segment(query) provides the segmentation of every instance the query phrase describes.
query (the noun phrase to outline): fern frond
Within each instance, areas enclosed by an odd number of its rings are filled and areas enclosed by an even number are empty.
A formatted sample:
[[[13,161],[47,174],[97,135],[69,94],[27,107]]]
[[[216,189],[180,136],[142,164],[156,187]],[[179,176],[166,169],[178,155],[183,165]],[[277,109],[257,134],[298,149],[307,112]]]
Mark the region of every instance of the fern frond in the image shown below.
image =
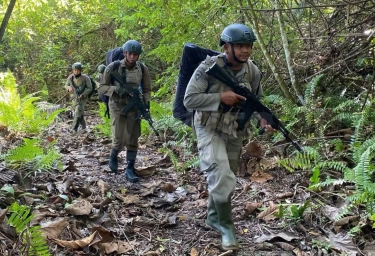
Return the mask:
[[[372,115],[373,111],[371,107],[372,106],[372,102],[369,102],[361,113],[359,113],[359,119],[358,117],[355,121],[354,119],[353,125],[355,128],[354,135],[352,136],[352,140],[351,144],[355,144],[357,142],[361,142],[365,140],[364,136],[363,138],[364,132],[364,128],[369,122],[370,116]]]
[[[345,215],[349,214],[351,210],[354,206],[350,204],[348,205],[341,210],[335,217],[334,220],[337,221],[340,219],[342,219]]]
[[[10,150],[4,154],[4,159],[7,165],[8,165],[15,169],[21,169],[27,172],[26,176],[38,172],[51,172],[52,169],[57,168],[61,166],[60,157],[61,159],[61,154],[53,148],[53,142],[46,148],[41,147],[38,139],[32,139],[24,138],[22,145]]]
[[[188,168],[195,168],[199,166],[199,156],[195,156],[193,157],[184,163],[183,168],[183,170],[186,170]]]
[[[341,103],[336,105],[333,109],[332,109],[334,113],[340,113],[346,111],[351,110],[358,107],[358,103],[356,103],[353,99],[349,99],[341,97],[340,96],[341,102]]]
[[[318,153],[316,150],[306,147],[304,152],[302,153],[297,152],[293,158],[288,158],[282,159],[278,162],[288,170],[292,172],[296,170],[297,169],[307,170],[311,170],[315,164],[318,159]]]
[[[305,90],[304,96],[305,104],[303,105],[311,105],[312,102],[314,97],[315,90],[320,81],[324,75],[322,74],[315,76],[307,85],[307,86]]]
[[[309,185],[309,189],[317,190],[323,187],[326,187],[332,185],[336,186],[337,185],[341,185],[348,181],[344,180],[346,179],[332,179],[329,177],[327,177],[325,181],[317,183],[318,184],[314,184],[310,186]]]
[[[316,167],[322,169],[326,169],[335,170],[339,171],[343,173],[349,169],[346,162],[332,161],[323,161],[325,162],[320,162],[316,164]]]
[[[9,211],[11,212],[11,216],[8,220],[8,224],[15,227],[17,234],[20,235],[20,240],[21,244],[20,249],[23,255],[34,256],[49,256],[50,254],[48,244],[43,236],[39,226],[28,227],[34,215],[30,214],[31,209],[29,206],[21,205],[16,202],[10,206]]]

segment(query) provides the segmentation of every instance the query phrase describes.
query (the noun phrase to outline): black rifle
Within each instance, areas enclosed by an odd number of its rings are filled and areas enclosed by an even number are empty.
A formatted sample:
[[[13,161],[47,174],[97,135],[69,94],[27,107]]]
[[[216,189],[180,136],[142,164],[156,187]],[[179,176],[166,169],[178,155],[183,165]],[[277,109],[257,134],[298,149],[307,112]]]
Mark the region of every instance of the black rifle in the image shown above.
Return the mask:
[[[130,101],[127,104],[121,111],[122,114],[126,115],[131,109],[135,107],[138,111],[138,118],[142,117],[148,122],[150,126],[157,136],[159,136],[159,135],[158,131],[154,128],[153,123],[153,121],[150,115],[149,109],[148,105],[146,108],[145,98],[140,87],[136,88],[134,88],[125,85],[121,76],[118,72],[112,72],[111,75],[113,79],[120,83],[121,87],[125,88],[126,94],[130,97]]]
[[[289,136],[289,132],[284,126],[280,120],[272,113],[270,109],[265,106],[249,89],[243,86],[240,86],[238,81],[234,76],[230,74],[226,67],[220,67],[216,62],[210,67],[205,72],[212,77],[222,82],[232,89],[233,92],[246,98],[246,101],[242,101],[237,106],[243,113],[237,121],[239,130],[243,130],[245,125],[255,111],[264,119],[275,129],[281,132],[286,140],[292,144],[299,152],[303,152],[303,151],[299,144],[292,140]],[[264,128],[258,133],[260,134],[264,133]]]

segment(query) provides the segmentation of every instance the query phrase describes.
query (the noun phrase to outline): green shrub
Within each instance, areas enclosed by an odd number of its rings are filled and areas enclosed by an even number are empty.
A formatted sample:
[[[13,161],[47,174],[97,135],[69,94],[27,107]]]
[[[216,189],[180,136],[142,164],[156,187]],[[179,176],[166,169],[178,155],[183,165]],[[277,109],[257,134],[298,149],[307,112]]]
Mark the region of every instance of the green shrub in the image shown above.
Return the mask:
[[[9,73],[0,73],[0,125],[7,127],[9,131],[14,132],[38,133],[51,124],[59,113],[65,110],[63,109],[56,110],[51,113],[44,111],[36,106],[35,102],[41,99],[35,96],[38,93],[31,94],[21,98],[17,90],[15,79],[12,74],[8,72]]]

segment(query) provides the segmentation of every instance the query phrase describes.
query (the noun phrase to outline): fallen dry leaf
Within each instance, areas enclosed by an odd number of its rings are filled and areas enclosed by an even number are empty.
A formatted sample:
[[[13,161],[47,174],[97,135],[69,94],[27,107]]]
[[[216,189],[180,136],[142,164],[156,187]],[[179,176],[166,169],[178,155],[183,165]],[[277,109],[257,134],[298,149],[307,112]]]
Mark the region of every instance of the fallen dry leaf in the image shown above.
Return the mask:
[[[110,185],[102,180],[100,180],[102,179],[98,180],[97,184],[101,193],[101,194],[103,197],[110,188]]]
[[[254,182],[263,183],[269,180],[273,180],[273,177],[270,175],[262,171],[258,170],[254,172],[250,178],[250,180]]]
[[[375,243],[373,242],[366,242],[365,245],[364,250],[362,251],[364,255],[369,256],[375,256]]]
[[[190,256],[199,256],[199,254],[196,248],[194,247],[192,247],[190,252]]]
[[[262,156],[263,152],[261,145],[256,141],[252,141],[246,145],[245,148],[244,154],[247,158],[252,157],[260,158]]]
[[[245,213],[248,215],[252,214],[253,212],[262,206],[262,204],[257,202],[252,202],[254,203],[247,203],[245,206]]]
[[[149,166],[147,167],[138,167],[136,170],[137,175],[141,177],[145,177],[152,176],[154,173],[156,169],[156,167],[154,166]]]
[[[100,246],[104,249],[106,254],[110,254],[116,252],[118,253],[115,255],[119,254],[126,253],[132,250],[134,249],[132,248],[136,245],[136,241],[134,240],[132,241],[129,242],[131,243],[121,241],[112,243],[101,243]]]
[[[114,235],[113,237],[112,232],[103,227],[99,226],[100,227],[93,227],[91,230],[95,232],[98,232],[101,237],[102,238],[101,243],[108,243],[113,241],[114,239]]]
[[[122,201],[125,205],[134,204],[138,203],[140,200],[138,195],[129,195],[123,196],[116,192],[113,193],[116,198]]]
[[[281,160],[276,156],[272,157],[274,158],[262,158],[259,163],[262,168],[262,170],[271,169],[275,167],[277,167],[278,163]]]
[[[166,192],[172,192],[176,190],[176,188],[170,183],[168,182],[164,184],[159,188],[162,190]]]
[[[295,239],[299,239],[301,237],[297,236],[294,236],[293,234],[286,232],[279,232],[281,233],[273,234],[271,233],[270,235],[262,234],[262,236],[255,239],[254,242],[257,243],[262,243],[266,241],[269,241],[276,238],[281,238],[284,240],[289,242]],[[293,247],[294,248],[290,250],[292,250],[295,248]]]
[[[279,206],[274,204],[271,204],[270,206],[263,211],[257,215],[257,218],[262,219],[266,221],[276,219],[277,217],[273,214],[276,213],[277,213],[279,209]]]
[[[90,214],[93,207],[91,203],[84,199],[80,199],[75,202],[69,205],[65,208],[67,213],[69,214],[76,215],[88,215]]]
[[[330,234],[329,237],[330,244],[335,248],[345,252],[350,256],[356,256],[358,251],[357,248],[352,241],[352,240],[348,234],[340,233],[338,234]]]
[[[45,217],[47,213],[46,211],[35,210],[31,213],[33,214],[33,218],[30,222],[30,225],[33,226],[39,224],[40,221]]]
[[[344,217],[340,219],[335,222],[334,223],[335,226],[341,226],[345,225],[354,221],[356,221],[360,219],[360,216],[356,215],[358,216],[350,216]]]
[[[55,239],[60,236],[60,235],[63,231],[68,225],[69,224],[67,220],[67,218],[62,218],[62,219],[51,222],[43,223],[41,226],[42,233],[44,236],[45,237],[51,239]]]
[[[149,251],[144,254],[142,255],[147,256],[156,256],[161,255],[161,252],[157,251]]]
[[[294,192],[287,192],[283,193],[279,193],[275,195],[276,200],[277,199],[280,199],[288,197],[292,197],[294,194]]]
[[[99,239],[101,239],[99,234],[96,232],[90,235],[90,236],[79,240],[71,241],[62,240],[56,239],[50,239],[59,245],[63,247],[74,249],[84,248],[85,247],[89,245],[94,241],[96,241],[95,237],[99,235]]]
[[[303,256],[304,254],[305,253],[298,248],[294,248],[296,249],[293,249],[293,253],[297,256]]]
[[[199,200],[195,200],[192,204],[192,207],[197,208],[202,207],[207,205],[207,200],[205,199],[197,199]]]

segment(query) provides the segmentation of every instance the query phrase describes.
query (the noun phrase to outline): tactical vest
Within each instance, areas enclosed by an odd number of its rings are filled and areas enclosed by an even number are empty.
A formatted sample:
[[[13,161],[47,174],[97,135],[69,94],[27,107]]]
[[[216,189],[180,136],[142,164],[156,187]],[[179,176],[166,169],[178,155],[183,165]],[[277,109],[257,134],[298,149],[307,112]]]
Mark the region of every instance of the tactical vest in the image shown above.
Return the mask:
[[[237,131],[238,125],[236,121],[242,113],[239,109],[233,108],[223,114],[224,105],[220,104],[218,111],[196,111],[194,118],[194,123],[205,127],[206,131],[214,130],[223,133],[237,137]],[[261,93],[260,88],[260,80],[255,78],[258,71],[260,74],[260,72],[256,65],[249,59],[243,66],[243,67],[236,75],[230,70],[234,76],[238,79],[239,85],[244,86],[257,95]],[[220,81],[212,77],[208,76],[208,86],[205,93],[221,93],[226,91],[230,88]],[[202,64],[206,70],[216,62],[222,67],[224,64],[224,54],[219,54],[221,55],[211,57],[207,56],[206,60],[202,62]],[[245,131],[250,125],[249,120],[245,126]]]
[[[81,74],[77,79],[74,74],[71,74],[68,79],[69,81],[69,85],[74,88],[74,90],[78,92],[77,94],[79,95],[82,94],[87,87],[86,82],[86,76],[85,74]]]
[[[137,61],[135,66],[130,70],[125,67],[125,59],[123,59],[120,64],[117,70],[113,70],[113,72],[119,72],[120,76],[126,80],[125,84],[126,86],[130,86],[134,88],[141,86],[142,82],[143,74],[141,65],[143,65],[138,61]],[[113,101],[126,104],[129,98],[125,96],[121,98],[116,94],[114,93],[111,98]],[[115,86],[119,84],[117,81],[113,81],[113,85]]]

